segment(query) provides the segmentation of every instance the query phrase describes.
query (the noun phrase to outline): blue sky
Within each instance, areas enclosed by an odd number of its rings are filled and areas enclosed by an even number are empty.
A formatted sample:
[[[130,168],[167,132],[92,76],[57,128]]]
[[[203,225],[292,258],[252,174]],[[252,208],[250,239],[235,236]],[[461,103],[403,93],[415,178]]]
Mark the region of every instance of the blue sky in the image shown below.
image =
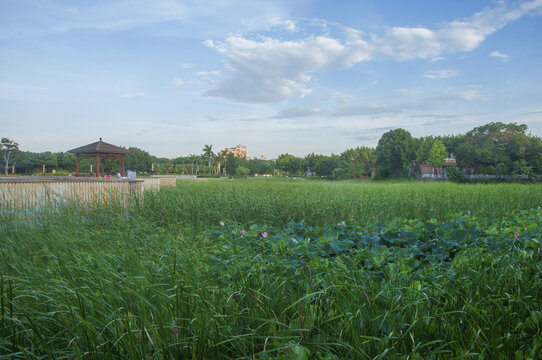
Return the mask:
[[[248,146],[248,156],[273,158],[285,152],[300,156],[313,152],[324,154],[338,153],[356,146],[375,146],[384,132],[401,126],[416,136],[458,134],[492,121],[526,123],[533,135],[542,136],[542,0],[518,1],[351,0],[337,1],[208,0],[204,1],[158,0],[110,1],[1,0],[0,7],[0,136],[16,139],[24,151],[64,151],[102,139],[112,144],[138,147],[158,156],[172,157],[202,152],[203,145],[212,143],[214,151],[239,144]]]

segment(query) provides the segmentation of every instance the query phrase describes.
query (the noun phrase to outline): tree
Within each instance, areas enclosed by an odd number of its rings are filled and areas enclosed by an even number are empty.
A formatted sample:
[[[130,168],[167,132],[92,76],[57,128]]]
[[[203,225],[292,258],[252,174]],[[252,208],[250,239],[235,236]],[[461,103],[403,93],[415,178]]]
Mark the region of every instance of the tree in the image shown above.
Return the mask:
[[[290,175],[300,174],[304,169],[305,163],[304,159],[298,158],[292,155],[288,154],[280,154],[276,162],[278,169],[285,172]]]
[[[48,151],[47,152],[43,152],[38,155],[38,164],[42,166],[41,172],[46,172],[49,167],[52,171],[52,169],[57,167],[58,166],[58,162],[56,154]]]
[[[532,166],[529,162],[536,162],[536,150],[534,158],[531,155],[531,146],[532,140],[526,134],[527,126],[522,124],[518,125],[513,123],[507,124],[499,122],[494,122],[475,128],[469,132],[464,136],[463,141],[457,148],[456,157],[460,166],[464,168],[478,168],[480,173],[484,171],[497,172],[503,172],[505,165],[509,174],[514,172],[519,173],[526,166]]]
[[[416,164],[420,164],[428,162],[430,152],[433,145],[436,140],[431,136],[428,136],[415,139],[414,138],[415,156]]]
[[[236,176],[241,177],[246,177],[250,174],[250,170],[246,167],[242,165],[241,165],[237,167],[236,172],[235,171]]]
[[[380,139],[376,148],[377,165],[379,168],[379,175],[383,177],[389,177],[393,176],[398,177],[404,177],[408,175],[408,169],[415,157],[414,152],[414,143],[411,134],[405,130],[401,128],[385,132]]]
[[[341,174],[340,177],[345,177],[358,178],[361,176],[370,174],[376,163],[375,149],[364,146],[346,150],[340,156],[340,157],[344,165],[340,165],[346,169],[334,171],[334,174]]]
[[[273,172],[273,167],[271,166],[269,161],[267,161],[259,159],[254,159],[250,161],[247,161],[245,166],[249,169],[251,174],[272,174]]]
[[[130,169],[140,172],[150,172],[153,162],[149,153],[145,151],[135,147],[129,147],[128,149],[132,153],[127,154],[125,160],[125,168]]]
[[[429,152],[427,162],[430,166],[435,167],[442,167],[448,154],[444,145],[441,141],[437,139],[433,143]]]
[[[212,145],[205,145],[203,149],[202,150],[204,153],[202,157],[205,159],[208,159],[208,165],[210,168],[211,164],[211,160],[214,158],[214,154],[212,150]]]
[[[19,150],[19,144],[14,140],[7,138],[2,138],[0,142],[0,150],[3,154],[4,164],[4,173],[7,177],[8,173],[9,166],[10,160],[10,156],[12,160],[13,158],[13,154]]]

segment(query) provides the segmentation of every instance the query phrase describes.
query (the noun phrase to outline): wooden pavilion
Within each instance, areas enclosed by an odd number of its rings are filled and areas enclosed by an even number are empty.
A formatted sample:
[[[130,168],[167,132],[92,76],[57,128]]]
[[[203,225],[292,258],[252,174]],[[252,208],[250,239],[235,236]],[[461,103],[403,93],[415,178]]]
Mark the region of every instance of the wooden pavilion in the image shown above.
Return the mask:
[[[67,151],[76,155],[76,176],[79,175],[80,158],[96,158],[96,170],[95,177],[104,176],[104,164],[102,160],[109,159],[116,159],[121,161],[121,176],[125,176],[125,156],[131,152],[125,149],[102,141],[101,137],[99,141],[94,143]]]

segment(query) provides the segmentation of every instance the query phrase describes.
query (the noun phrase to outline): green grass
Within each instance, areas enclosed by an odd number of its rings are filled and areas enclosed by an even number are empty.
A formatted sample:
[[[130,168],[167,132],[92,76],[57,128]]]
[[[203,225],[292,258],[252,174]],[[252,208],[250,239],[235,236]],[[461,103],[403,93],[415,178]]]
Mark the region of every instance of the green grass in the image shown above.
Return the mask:
[[[0,220],[0,358],[70,358],[117,359],[123,358],[264,359],[332,359],[353,358],[446,359],[450,358],[535,359],[542,353],[542,257],[541,250],[541,186],[521,185],[470,186],[447,184],[388,183],[344,183],[249,180],[245,181],[185,182],[155,194],[147,194],[141,206],[129,209],[109,207],[90,214],[77,214],[73,209],[18,220],[6,217]],[[362,245],[377,239],[381,245]]]
[[[491,219],[505,216],[514,210],[534,208],[542,204],[542,185],[501,184],[493,185],[472,185],[448,183],[390,182],[335,182],[292,180],[257,179],[250,180],[195,182],[186,181],[178,183],[175,189],[166,188],[152,196],[146,196],[145,209],[149,217],[155,218],[162,224],[176,224],[180,222],[188,226],[203,229],[214,226],[220,221],[231,221],[243,224],[267,224],[282,226],[290,221],[303,221],[308,224],[319,225],[345,221],[349,223],[387,221],[397,218],[428,220],[432,218],[446,220],[469,211],[480,218]]]

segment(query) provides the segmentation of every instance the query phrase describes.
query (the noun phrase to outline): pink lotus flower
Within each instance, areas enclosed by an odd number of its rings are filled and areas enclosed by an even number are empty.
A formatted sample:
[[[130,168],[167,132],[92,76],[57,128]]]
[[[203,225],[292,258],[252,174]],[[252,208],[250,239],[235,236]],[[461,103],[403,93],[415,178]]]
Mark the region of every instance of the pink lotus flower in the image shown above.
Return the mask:
[[[224,226],[225,225],[223,221],[220,221],[219,224],[220,226]]]
[[[337,223],[337,227],[338,225],[340,228],[341,224],[342,223]]]
[[[268,233],[266,232],[264,232],[261,234],[263,238],[266,238],[268,235]]]
[[[177,327],[173,327],[171,330],[171,334],[174,335],[178,334],[178,329]]]
[[[516,231],[514,235],[515,239],[518,239],[519,237],[519,233],[517,232]]]
[[[469,209],[467,212],[468,215],[471,215],[471,211]]]
[[[240,233],[241,235],[242,236],[246,235],[246,231],[242,229],[241,231],[240,229]]]

